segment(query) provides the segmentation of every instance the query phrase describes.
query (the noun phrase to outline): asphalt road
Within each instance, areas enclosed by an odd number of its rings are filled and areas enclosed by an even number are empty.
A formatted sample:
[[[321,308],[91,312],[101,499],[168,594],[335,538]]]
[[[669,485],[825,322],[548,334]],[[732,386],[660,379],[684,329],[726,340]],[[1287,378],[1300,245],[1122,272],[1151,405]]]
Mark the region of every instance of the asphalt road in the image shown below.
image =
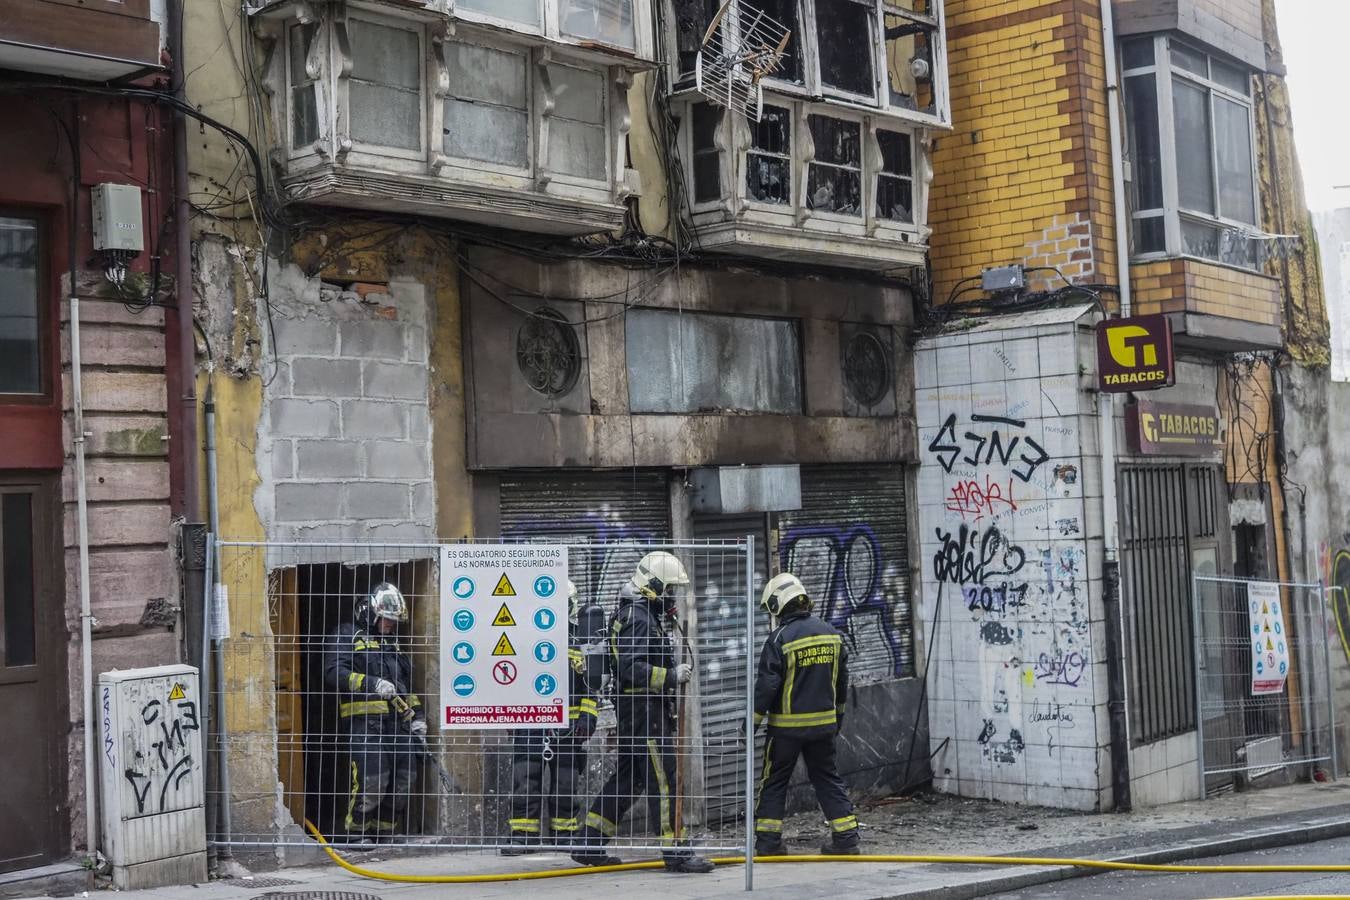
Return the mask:
[[[1350,873],[1232,874],[1159,874],[1113,872],[989,896],[1011,900],[1030,898],[1148,898],[1158,900],[1260,896],[1350,895]],[[1243,853],[1191,861],[1197,864],[1231,865],[1294,864],[1350,864],[1350,837],[1275,849]]]

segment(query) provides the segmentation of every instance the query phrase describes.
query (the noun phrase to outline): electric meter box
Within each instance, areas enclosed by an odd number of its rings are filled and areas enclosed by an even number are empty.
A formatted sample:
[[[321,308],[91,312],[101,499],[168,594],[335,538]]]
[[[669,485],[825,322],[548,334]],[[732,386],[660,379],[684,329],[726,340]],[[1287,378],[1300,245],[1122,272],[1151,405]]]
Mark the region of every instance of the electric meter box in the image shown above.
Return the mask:
[[[139,253],[144,249],[141,192],[138,186],[107,183],[100,183],[91,188],[91,199],[93,226],[93,246],[95,250]]]
[[[205,780],[202,705],[197,670],[184,664],[112,672],[99,675],[96,700],[103,851],[112,866],[114,886],[121,890],[205,882],[207,878],[205,823]]]

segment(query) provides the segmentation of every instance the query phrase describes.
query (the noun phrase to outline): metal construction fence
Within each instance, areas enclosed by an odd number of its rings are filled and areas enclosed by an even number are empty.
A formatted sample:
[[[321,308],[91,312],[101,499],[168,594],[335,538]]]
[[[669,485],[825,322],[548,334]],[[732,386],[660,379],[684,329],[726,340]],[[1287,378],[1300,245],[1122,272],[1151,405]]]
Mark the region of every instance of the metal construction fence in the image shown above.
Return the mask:
[[[1193,575],[1198,753],[1202,796],[1230,789],[1239,777],[1249,780],[1285,770],[1293,774],[1311,774],[1310,767],[1327,761],[1330,773],[1335,773],[1334,707],[1330,674],[1325,587],[1318,584],[1268,582]]]
[[[442,647],[440,623],[466,606],[443,595],[440,576],[442,544],[216,542],[208,656],[213,772],[208,837],[217,845],[255,846],[308,843],[307,821],[337,847],[373,837],[393,845],[569,851],[588,825],[607,835],[609,850],[667,850],[675,843],[692,850],[741,852],[749,846],[754,782],[750,686],[767,620],[753,602],[753,538],[737,541],[661,543],[566,543],[567,570],[583,608],[564,648],[572,680],[570,725],[561,728],[442,730],[441,674],[477,651]],[[646,688],[621,685],[609,656],[607,628],[623,587],[645,553],[670,551],[682,562],[692,582],[678,593],[678,616],[665,622],[676,664],[692,664],[693,678],[676,685],[676,671],[647,672]],[[409,606],[409,620],[392,635],[353,633],[353,605],[382,581],[398,586]],[[343,660],[358,652],[406,656],[412,669],[395,702],[378,698],[371,683],[346,679]],[[525,673],[531,652],[542,653],[524,620],[494,650],[494,677]],[[503,614],[504,598],[489,594],[469,603],[473,616],[502,622],[529,616],[526,608]],[[423,711],[429,727],[423,746],[397,713],[404,701]],[[595,732],[575,726],[593,708],[598,716]]]

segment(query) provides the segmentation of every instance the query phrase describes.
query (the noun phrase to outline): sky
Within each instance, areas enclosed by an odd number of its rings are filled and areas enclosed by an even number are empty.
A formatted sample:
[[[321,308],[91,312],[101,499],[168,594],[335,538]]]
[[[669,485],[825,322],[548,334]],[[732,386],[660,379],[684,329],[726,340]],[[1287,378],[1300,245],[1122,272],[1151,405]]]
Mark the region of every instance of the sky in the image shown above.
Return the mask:
[[[1277,23],[1288,73],[1287,82],[1291,97],[1295,138],[1303,173],[1309,207],[1316,211],[1350,206],[1350,0],[1276,0]]]

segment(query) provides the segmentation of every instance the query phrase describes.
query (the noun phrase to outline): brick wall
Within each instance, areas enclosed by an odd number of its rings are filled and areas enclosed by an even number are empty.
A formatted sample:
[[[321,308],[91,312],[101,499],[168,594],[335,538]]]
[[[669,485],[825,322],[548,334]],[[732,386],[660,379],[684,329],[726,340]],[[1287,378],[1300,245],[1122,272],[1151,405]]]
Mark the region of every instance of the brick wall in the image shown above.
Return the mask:
[[[1109,140],[1099,6],[1090,0],[950,0],[947,9],[953,131],[936,139],[930,209],[936,303],[944,302],[954,283],[989,266],[1020,262],[1030,265],[1057,265],[1070,280],[1107,283],[1115,280],[1114,241]],[[1059,277],[1051,274],[1034,286],[1053,286]]]
[[[1134,314],[1186,312],[1213,315],[1265,325],[1278,326],[1282,323],[1279,282],[1274,278],[1189,258],[1178,258],[1131,265]]]

